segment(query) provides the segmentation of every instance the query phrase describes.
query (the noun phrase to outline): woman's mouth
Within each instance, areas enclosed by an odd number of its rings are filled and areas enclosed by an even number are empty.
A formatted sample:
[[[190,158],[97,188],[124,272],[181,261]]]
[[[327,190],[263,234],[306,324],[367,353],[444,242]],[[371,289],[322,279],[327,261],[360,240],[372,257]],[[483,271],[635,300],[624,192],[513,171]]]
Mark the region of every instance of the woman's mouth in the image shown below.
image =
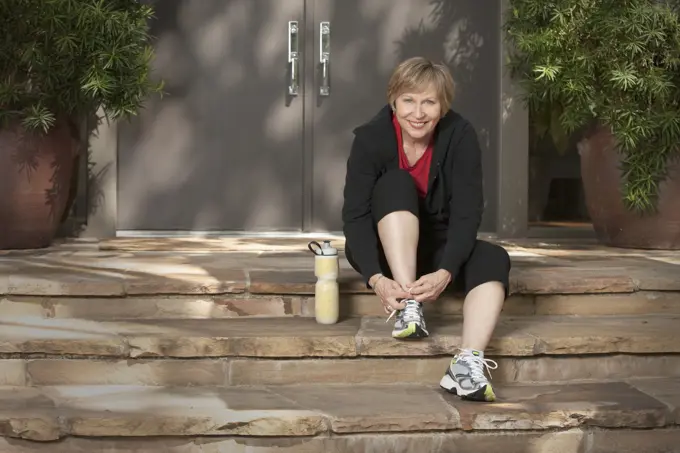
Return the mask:
[[[420,129],[424,128],[427,123],[426,121],[420,122],[408,121],[409,125],[413,128],[416,129]]]

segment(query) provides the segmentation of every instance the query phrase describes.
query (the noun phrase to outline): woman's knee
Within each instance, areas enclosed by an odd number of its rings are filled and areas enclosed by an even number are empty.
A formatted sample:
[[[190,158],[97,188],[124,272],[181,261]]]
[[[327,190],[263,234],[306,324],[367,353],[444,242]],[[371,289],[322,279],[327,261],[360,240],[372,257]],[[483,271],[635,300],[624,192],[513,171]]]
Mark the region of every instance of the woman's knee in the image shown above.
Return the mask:
[[[410,174],[404,170],[399,169],[395,169],[387,172],[380,177],[376,183],[373,192],[372,208],[376,223],[391,212],[402,211],[407,211],[413,213],[417,218],[418,214],[418,196],[416,186],[414,181]]]
[[[480,241],[483,245],[483,256],[482,261],[500,269],[505,274],[509,274],[511,267],[511,260],[507,251],[499,245]]]
[[[494,281],[502,283],[505,287],[507,292],[509,285],[509,275],[511,267],[511,261],[508,253],[503,247],[487,242],[478,240],[472,254],[465,267],[466,278],[468,289],[490,281]]]
[[[373,191],[374,195],[390,195],[395,193],[405,194],[409,194],[413,193],[417,194],[415,182],[411,176],[407,171],[400,169],[392,169],[383,174],[377,181]]]

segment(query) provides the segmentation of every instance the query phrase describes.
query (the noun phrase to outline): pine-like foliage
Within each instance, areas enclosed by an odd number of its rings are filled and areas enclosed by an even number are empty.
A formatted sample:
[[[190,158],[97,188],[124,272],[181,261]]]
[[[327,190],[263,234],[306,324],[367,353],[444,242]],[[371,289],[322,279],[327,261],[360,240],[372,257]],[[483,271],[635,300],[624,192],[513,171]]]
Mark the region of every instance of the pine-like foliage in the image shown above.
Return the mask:
[[[598,123],[610,127],[616,139],[623,159],[624,201],[628,208],[640,212],[654,210],[659,181],[664,178],[669,159],[677,157],[680,140],[680,23],[676,1],[645,0],[510,0],[510,8],[505,27],[513,52],[509,63],[514,75],[520,82],[532,117],[543,119],[544,130],[550,131],[557,142],[566,135]]]
[[[73,119],[92,114],[101,106],[108,117],[116,119],[134,114],[140,109],[146,96],[161,87],[150,79],[150,64],[153,54],[148,33],[148,22],[153,13],[151,8],[135,0],[0,0],[0,120],[19,119],[29,129],[47,131],[59,115],[66,115]]]

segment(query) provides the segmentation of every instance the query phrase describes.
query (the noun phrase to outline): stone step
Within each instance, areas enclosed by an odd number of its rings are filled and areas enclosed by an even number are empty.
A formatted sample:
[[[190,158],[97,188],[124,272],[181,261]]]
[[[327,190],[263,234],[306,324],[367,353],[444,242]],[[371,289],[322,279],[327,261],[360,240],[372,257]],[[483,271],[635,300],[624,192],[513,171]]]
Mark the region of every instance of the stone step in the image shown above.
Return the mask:
[[[293,316],[314,317],[314,296],[296,295],[266,295],[233,294],[223,295],[183,296],[171,295],[107,297],[0,296],[0,317],[11,316],[32,316],[48,318],[75,318],[95,320],[138,319],[216,319],[254,317],[289,317]],[[629,293],[591,294],[516,294],[509,297],[504,305],[503,316],[556,315],[613,315],[680,314],[680,292],[640,291]],[[341,317],[382,316],[384,312],[376,296],[372,294],[342,294],[341,299]],[[463,298],[446,295],[438,301],[424,305],[426,316],[462,315]]]
[[[541,431],[473,433],[465,432],[389,433],[374,433],[341,435],[322,435],[306,438],[265,437],[261,438],[218,436],[184,436],[176,438],[97,439],[72,437],[55,442],[37,442],[18,439],[0,438],[0,450],[4,453],[233,453],[426,453],[504,452],[509,453],[679,453],[678,440],[680,436],[680,429],[674,428],[648,429],[615,429],[577,428],[557,431]]]
[[[436,382],[461,341],[461,318],[443,317],[430,321],[431,338],[420,341],[398,341],[390,337],[391,325],[376,317],[353,318],[331,326],[322,326],[309,318],[177,319],[100,321],[30,317],[3,318],[0,333],[0,384],[17,385],[106,384],[181,385],[260,385],[309,383],[345,383]],[[502,319],[486,352],[489,357],[499,361],[500,369],[494,372],[499,382],[603,380],[627,377],[680,376],[680,343],[676,342],[679,316],[646,315],[641,316],[527,316]]]
[[[0,387],[0,425],[2,429],[1,450],[8,453],[105,451],[186,452],[300,452],[304,453],[386,451],[394,452],[507,451],[541,453],[628,452],[668,452],[677,447],[680,419],[680,379],[652,379],[590,384],[510,386],[498,388],[499,402],[487,404],[462,401],[432,386],[408,385],[373,386],[369,385],[314,385],[213,388],[209,387],[188,388],[121,386],[59,386],[24,388]],[[60,439],[61,443],[45,443]]]
[[[310,253],[270,253],[216,252],[190,253],[185,251],[137,252],[94,250],[48,250],[0,254],[0,295],[46,297],[105,297],[175,295],[193,296],[246,294],[251,295],[285,295],[310,296],[314,294],[316,280],[313,270],[313,258]],[[676,260],[670,256],[658,256],[651,252],[617,256],[610,248],[590,254],[577,249],[563,252],[510,250],[513,266],[510,277],[510,293],[523,295],[584,294],[626,294],[641,291],[680,291]],[[342,294],[371,294],[361,276],[351,268],[345,258],[341,256],[339,280]]]
[[[279,359],[222,358],[214,359],[85,359],[79,358],[13,359],[0,360],[0,385],[24,386],[47,385],[109,385],[196,386],[277,385],[294,385],[303,382],[311,384],[369,384],[374,385],[420,383],[438,383],[450,361],[449,357],[389,358]],[[491,371],[493,383],[512,384],[533,382],[546,383],[602,382],[619,380],[625,378],[680,377],[680,355],[614,354],[615,355],[506,357],[488,356],[498,363],[498,369]]]
[[[124,358],[197,358],[220,357],[287,358],[423,357],[442,356],[455,352],[461,341],[462,323],[461,317],[441,317],[428,321],[431,337],[420,341],[399,341],[390,337],[393,322],[386,323],[386,317],[349,318],[334,325],[319,325],[311,318],[297,317],[279,318],[207,319],[136,319],[113,321],[99,321],[76,319],[51,319],[24,316],[3,318],[0,333],[0,353],[6,357],[11,354]],[[676,341],[680,315],[651,315],[641,316],[543,316],[507,317],[500,320],[487,351],[489,355],[524,357],[542,355],[606,354],[667,354],[680,353],[680,343]]]

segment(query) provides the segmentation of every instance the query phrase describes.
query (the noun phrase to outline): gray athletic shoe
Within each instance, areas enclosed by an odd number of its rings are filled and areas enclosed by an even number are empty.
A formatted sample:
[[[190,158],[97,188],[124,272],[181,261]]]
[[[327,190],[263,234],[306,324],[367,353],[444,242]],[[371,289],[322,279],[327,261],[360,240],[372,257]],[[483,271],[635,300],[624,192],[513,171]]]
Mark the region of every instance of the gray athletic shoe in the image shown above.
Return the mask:
[[[453,358],[445,374],[440,382],[440,387],[450,393],[458,395],[463,399],[477,401],[485,401],[490,402],[496,400],[496,396],[492,387],[485,375],[485,369],[496,369],[498,365],[495,361],[488,359],[484,359],[483,353],[478,351],[462,351]]]
[[[405,308],[397,312],[392,337],[400,339],[416,339],[428,337],[429,333],[427,330],[422,310],[422,305],[418,302],[414,300],[403,300],[406,304]]]

